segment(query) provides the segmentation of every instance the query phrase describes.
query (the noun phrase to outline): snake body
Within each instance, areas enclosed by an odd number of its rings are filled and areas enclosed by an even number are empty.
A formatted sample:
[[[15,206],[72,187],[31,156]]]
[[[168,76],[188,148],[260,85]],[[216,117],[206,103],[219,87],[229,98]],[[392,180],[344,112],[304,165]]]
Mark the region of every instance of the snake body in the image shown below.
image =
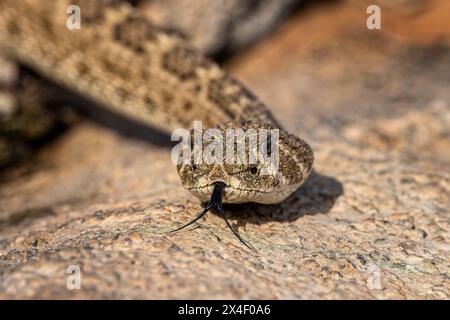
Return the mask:
[[[117,0],[0,0],[0,49],[2,53],[29,67],[43,76],[124,116],[144,123],[167,132],[180,128],[191,128],[194,120],[201,120],[204,127],[215,127],[222,131],[228,128],[280,128],[279,153],[279,171],[271,175],[261,175],[258,168],[248,165],[198,165],[181,164],[177,167],[183,186],[202,201],[208,200],[216,182],[221,181],[226,185],[222,201],[232,203],[254,202],[265,203],[277,203],[286,198],[306,180],[313,164],[313,152],[306,142],[282,129],[266,107],[243,86],[229,76],[216,64],[190,48],[180,36],[157,27],[152,24],[128,3]],[[66,26],[68,16],[67,9],[70,5],[78,5],[81,9],[81,29],[69,30]]]

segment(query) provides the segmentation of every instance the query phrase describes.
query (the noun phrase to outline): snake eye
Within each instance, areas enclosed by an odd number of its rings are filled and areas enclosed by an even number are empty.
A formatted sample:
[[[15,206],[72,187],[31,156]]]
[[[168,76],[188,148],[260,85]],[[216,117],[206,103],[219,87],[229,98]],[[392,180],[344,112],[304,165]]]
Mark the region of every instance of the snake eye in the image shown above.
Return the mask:
[[[197,170],[197,166],[196,165],[192,165],[192,170],[195,171]]]
[[[252,166],[251,168],[250,166],[250,173],[254,175],[258,172],[258,168],[256,166]]]

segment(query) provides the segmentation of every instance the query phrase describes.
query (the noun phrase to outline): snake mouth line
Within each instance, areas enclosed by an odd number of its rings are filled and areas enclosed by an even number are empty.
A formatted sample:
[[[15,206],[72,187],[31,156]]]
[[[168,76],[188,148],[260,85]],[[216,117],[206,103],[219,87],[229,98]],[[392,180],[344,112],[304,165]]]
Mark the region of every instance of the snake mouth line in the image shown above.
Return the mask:
[[[255,192],[263,194],[271,193],[271,191],[263,191],[255,189],[238,188],[238,187],[231,186],[226,184],[225,190],[228,189],[235,190],[233,191],[238,191]],[[214,188],[215,183],[205,185],[196,187],[192,187],[187,189],[189,191],[206,189],[207,188]]]

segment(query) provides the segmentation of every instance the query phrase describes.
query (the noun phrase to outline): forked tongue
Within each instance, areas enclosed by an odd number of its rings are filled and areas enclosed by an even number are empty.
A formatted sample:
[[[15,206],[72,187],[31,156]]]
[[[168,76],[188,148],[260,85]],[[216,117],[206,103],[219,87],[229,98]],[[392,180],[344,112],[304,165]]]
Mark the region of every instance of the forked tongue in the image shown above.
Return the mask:
[[[203,217],[210,209],[215,208],[231,230],[235,235],[245,246],[254,251],[257,251],[244,241],[238,233],[231,225],[227,219],[222,205],[222,191],[226,188],[226,184],[222,182],[216,182],[210,200],[208,204],[202,212],[194,219],[188,223],[174,230],[169,232],[175,232],[181,230],[197,221]]]

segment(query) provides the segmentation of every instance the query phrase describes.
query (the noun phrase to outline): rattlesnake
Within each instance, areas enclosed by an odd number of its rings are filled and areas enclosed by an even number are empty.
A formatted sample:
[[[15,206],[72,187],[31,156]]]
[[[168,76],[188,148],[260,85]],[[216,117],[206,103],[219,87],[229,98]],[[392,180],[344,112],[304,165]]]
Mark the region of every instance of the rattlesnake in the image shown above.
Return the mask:
[[[237,81],[228,76],[220,67],[192,49],[178,35],[154,26],[130,5],[118,0],[91,1],[87,0],[0,0],[0,49],[9,56],[47,78],[124,116],[150,125],[158,129],[169,132],[177,128],[190,128],[194,120],[202,120],[204,127],[218,127],[222,132],[227,128],[280,128],[279,153],[279,169],[275,175],[261,175],[257,167],[246,165],[201,165],[179,164],[177,168],[183,186],[202,201],[207,201],[212,193],[215,201],[230,203],[259,202],[268,204],[282,201],[301,185],[309,175],[313,162],[313,152],[307,143],[283,130],[265,106]],[[82,26],[80,30],[69,30],[66,26],[68,5],[79,5],[82,9]],[[217,188],[219,181],[221,188]]]

